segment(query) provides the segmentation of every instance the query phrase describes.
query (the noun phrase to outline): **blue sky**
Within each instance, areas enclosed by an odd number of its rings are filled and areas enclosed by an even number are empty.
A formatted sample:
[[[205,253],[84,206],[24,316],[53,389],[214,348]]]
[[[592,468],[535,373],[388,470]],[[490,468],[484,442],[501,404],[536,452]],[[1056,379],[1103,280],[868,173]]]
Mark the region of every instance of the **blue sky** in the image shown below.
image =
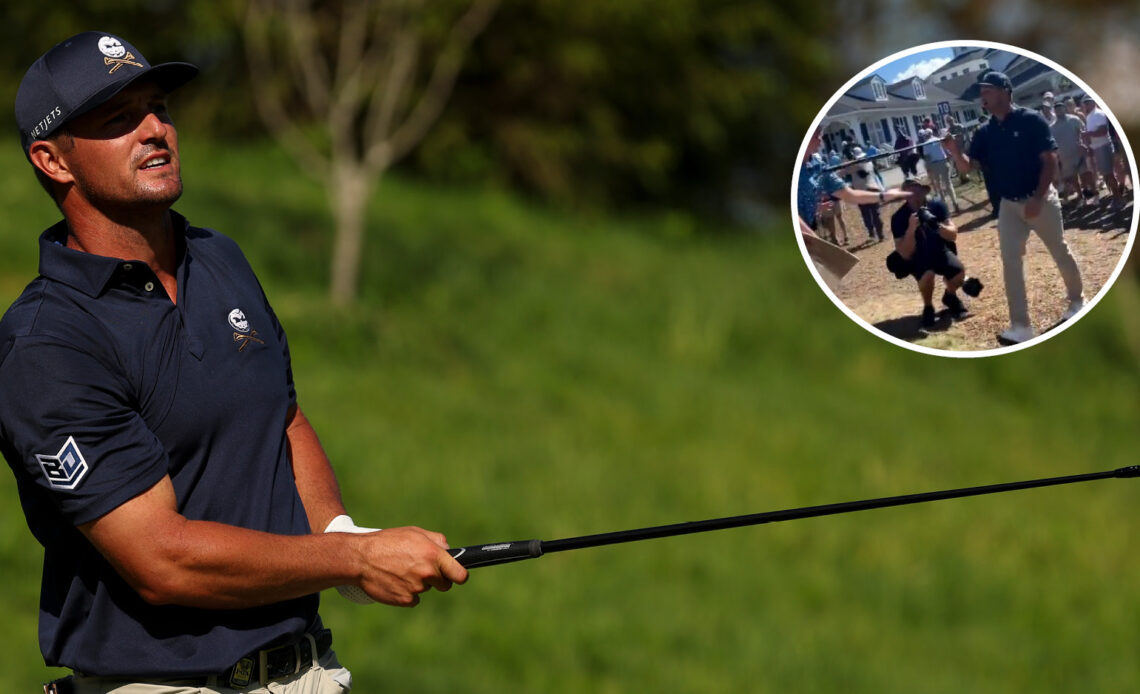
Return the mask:
[[[953,50],[949,48],[939,48],[915,53],[891,62],[875,71],[880,76],[890,84],[915,75],[923,78],[949,61],[953,56]]]

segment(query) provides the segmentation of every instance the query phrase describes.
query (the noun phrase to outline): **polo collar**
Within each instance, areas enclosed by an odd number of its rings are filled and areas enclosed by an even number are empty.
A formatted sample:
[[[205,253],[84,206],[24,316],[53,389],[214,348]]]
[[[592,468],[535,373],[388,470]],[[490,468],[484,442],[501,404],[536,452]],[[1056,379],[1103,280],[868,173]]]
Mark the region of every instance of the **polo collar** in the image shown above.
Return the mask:
[[[47,278],[72,287],[93,298],[100,297],[125,259],[102,256],[72,249],[66,246],[68,227],[64,219],[42,232],[39,241],[40,251],[39,274]],[[176,235],[184,240],[188,224],[187,220],[175,211],[169,210]]]

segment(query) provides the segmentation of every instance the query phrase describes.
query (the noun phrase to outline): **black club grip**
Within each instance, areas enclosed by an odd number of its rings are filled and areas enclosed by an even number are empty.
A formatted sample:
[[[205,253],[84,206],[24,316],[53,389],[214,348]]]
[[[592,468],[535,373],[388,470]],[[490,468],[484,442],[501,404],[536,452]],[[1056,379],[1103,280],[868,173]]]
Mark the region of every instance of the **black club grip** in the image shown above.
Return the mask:
[[[448,553],[466,568],[473,568],[513,562],[540,557],[543,553],[541,540],[530,540],[498,543],[449,549]]]

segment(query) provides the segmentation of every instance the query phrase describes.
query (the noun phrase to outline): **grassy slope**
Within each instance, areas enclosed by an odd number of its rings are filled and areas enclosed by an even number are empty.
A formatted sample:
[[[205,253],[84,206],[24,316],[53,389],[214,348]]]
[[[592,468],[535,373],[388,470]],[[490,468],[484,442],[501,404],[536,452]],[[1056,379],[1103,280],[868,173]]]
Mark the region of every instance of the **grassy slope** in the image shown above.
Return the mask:
[[[331,311],[323,301],[329,226],[320,190],[296,176],[287,161],[268,149],[212,150],[197,142],[186,151],[187,194],[177,207],[194,221],[221,229],[243,244],[289,332],[301,399],[337,466],[348,505],[360,523],[374,525],[418,524],[446,531],[454,545],[529,537],[549,538],[809,504],[1109,468],[1135,463],[1138,379],[1113,295],[1078,326],[1027,353],[983,360],[948,360],[915,355],[875,339],[843,317],[815,287],[787,233],[761,238],[685,236],[676,219],[576,220],[491,192],[439,190],[389,179],[377,193],[364,269],[364,301],[350,312]],[[469,584],[410,611],[358,608],[327,592],[323,612],[361,691],[541,691],[1054,692],[1135,690],[1140,564],[1132,539],[1137,485],[1118,481],[896,509],[571,553],[475,572]],[[0,652],[0,689],[17,692],[48,676],[34,645],[38,550],[24,526],[9,476],[0,476],[5,511],[0,536],[9,642]],[[10,145],[0,195],[9,216],[0,237],[0,299],[10,300],[34,270],[34,233],[54,217]]]

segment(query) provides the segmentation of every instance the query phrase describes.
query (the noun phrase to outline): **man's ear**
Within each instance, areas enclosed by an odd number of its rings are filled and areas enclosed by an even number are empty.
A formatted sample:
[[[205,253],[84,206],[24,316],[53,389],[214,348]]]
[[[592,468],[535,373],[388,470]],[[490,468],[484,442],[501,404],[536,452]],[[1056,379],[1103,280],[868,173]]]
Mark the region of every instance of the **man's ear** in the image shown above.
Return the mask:
[[[61,184],[72,183],[74,179],[67,163],[64,150],[58,140],[37,140],[32,143],[29,149],[29,158],[32,164],[51,180]]]

